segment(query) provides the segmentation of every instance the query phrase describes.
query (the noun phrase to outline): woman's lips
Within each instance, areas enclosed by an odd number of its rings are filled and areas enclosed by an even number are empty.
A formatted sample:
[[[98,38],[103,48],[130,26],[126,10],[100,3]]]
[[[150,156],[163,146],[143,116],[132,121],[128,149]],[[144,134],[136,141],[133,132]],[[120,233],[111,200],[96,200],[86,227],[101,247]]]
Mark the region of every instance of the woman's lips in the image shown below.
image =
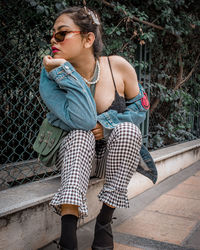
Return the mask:
[[[55,47],[52,47],[52,52],[55,53],[61,51]]]
[[[59,52],[59,50],[52,50],[53,53],[55,53]]]

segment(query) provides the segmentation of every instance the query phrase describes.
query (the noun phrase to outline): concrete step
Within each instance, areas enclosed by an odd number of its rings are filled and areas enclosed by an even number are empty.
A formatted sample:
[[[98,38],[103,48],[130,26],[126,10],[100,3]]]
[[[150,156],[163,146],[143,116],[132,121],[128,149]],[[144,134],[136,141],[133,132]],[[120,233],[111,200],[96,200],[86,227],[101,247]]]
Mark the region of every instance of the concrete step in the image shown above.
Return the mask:
[[[55,176],[42,180],[1,191],[0,192],[0,222],[1,227],[0,234],[1,242],[3,249],[16,250],[35,250],[47,244],[60,236],[60,217],[51,211],[48,204],[54,194],[60,186],[60,176]],[[158,171],[158,180],[156,185],[158,184],[170,176],[189,166],[200,159],[200,139],[176,145],[151,152],[151,154],[156,163]],[[83,221],[81,221],[81,225],[90,221],[95,218],[100,208],[101,204],[96,197],[103,185],[103,180],[97,179],[91,179],[87,194],[87,200],[89,212],[89,216]],[[135,173],[132,178],[128,187],[128,197],[130,199],[153,187],[153,183],[149,179],[138,173]]]
[[[117,219],[113,221],[112,227],[113,231],[115,244],[114,247],[115,250],[140,250],[159,249],[194,250],[200,249],[200,212],[199,208],[200,198],[200,161],[199,161],[163,181],[135,197],[130,200],[130,209],[116,209],[114,215]],[[78,228],[78,242],[79,250],[89,250],[93,240],[94,226],[95,222],[94,220]],[[38,250],[55,250],[56,244],[52,243]]]

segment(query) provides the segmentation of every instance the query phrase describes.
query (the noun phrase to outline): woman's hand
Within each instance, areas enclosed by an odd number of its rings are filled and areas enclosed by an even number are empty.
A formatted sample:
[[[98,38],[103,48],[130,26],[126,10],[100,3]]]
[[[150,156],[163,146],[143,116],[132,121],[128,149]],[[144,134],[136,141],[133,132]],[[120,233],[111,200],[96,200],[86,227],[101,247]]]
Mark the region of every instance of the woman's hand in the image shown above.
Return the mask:
[[[44,56],[43,60],[43,64],[47,72],[49,72],[55,68],[60,66],[61,65],[66,62],[66,60],[61,58],[57,59],[55,59],[52,57],[48,55],[49,56]]]
[[[98,140],[103,139],[103,126],[99,123],[97,123],[95,128],[91,130],[95,137],[95,140]]]

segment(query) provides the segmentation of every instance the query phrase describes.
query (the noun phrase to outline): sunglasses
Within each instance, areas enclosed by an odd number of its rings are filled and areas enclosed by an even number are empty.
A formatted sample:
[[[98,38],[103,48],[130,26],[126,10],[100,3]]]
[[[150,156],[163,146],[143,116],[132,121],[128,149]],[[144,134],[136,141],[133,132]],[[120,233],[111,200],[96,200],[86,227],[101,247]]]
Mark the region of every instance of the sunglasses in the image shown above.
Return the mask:
[[[52,33],[54,34],[50,37],[50,41],[53,37],[54,38],[56,42],[62,42],[66,39],[64,38],[69,34],[73,34],[71,33],[78,34],[86,33],[87,32],[77,31],[60,31],[56,33]]]

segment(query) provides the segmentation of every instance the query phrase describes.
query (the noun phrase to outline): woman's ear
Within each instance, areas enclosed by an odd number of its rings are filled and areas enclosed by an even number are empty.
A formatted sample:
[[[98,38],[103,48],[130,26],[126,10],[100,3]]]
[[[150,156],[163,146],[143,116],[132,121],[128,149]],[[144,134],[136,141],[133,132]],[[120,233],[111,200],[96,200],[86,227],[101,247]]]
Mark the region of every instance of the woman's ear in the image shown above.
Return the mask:
[[[95,36],[93,32],[90,32],[86,35],[84,45],[85,48],[89,48],[92,47],[93,44],[95,39]]]

